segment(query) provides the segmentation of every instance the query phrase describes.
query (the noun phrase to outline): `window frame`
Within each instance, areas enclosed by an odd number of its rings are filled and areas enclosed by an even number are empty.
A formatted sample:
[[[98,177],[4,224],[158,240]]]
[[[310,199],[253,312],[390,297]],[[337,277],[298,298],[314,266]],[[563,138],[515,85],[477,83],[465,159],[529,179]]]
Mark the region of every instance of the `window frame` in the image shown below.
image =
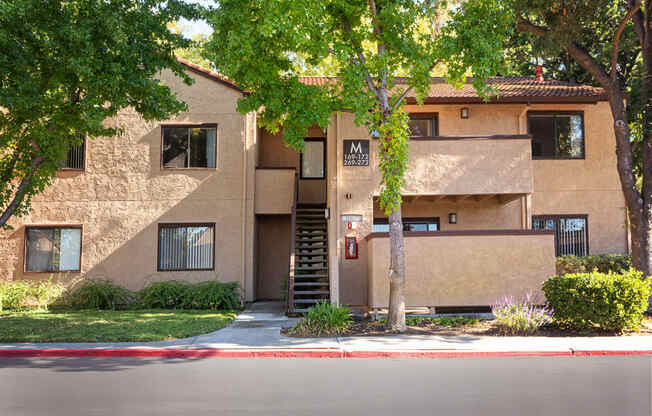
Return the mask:
[[[42,225],[36,224],[24,225],[24,237],[23,266],[23,272],[27,274],[44,273],[52,274],[53,273],[81,273],[83,257],[83,239],[84,233],[82,224],[46,224]],[[65,229],[79,229],[80,231],[79,267],[80,268],[75,270],[55,271],[32,271],[27,269],[28,233],[29,229],[58,229],[56,228]]]
[[[528,134],[532,135],[531,131],[530,116],[571,116],[573,115],[580,116],[582,125],[582,153],[581,157],[563,156],[535,156],[532,152],[532,160],[586,160],[586,133],[584,111],[580,110],[571,110],[549,111],[535,110],[533,111],[528,111],[526,115],[527,123],[527,128]],[[558,146],[557,124],[555,122],[554,126],[555,132],[554,142],[555,152],[557,152]],[[532,143],[534,143],[534,137],[532,137]]]
[[[197,223],[187,222],[181,223],[158,223],[157,232],[157,272],[176,272],[199,271],[215,271],[216,244],[216,222],[201,222]],[[164,228],[181,228],[183,227],[209,227],[213,228],[212,251],[212,263],[210,268],[203,268],[165,269],[161,268],[161,230]]]
[[[435,137],[439,137],[439,127],[438,112],[432,112],[428,113],[409,113],[409,120],[429,120],[431,123],[431,128],[434,135],[428,136],[409,136],[411,140],[419,140],[431,138]]]
[[[304,138],[304,142],[323,142],[323,153],[322,158],[323,162],[323,175],[320,177],[305,177],[303,173],[303,166],[304,162],[303,160],[304,152],[300,152],[299,171],[299,180],[324,180],[326,177],[327,168],[326,161],[327,145],[327,141],[325,137],[320,138]]]
[[[404,226],[404,233],[435,233],[441,231],[441,226],[440,217],[405,217],[401,219]],[[405,231],[405,224],[414,223],[437,223],[437,231]],[[381,231],[373,231],[373,226],[377,224],[389,224],[388,218],[374,218],[372,222],[372,232],[383,232]]]
[[[82,140],[81,147],[82,147],[81,151],[82,155],[82,167],[80,168],[72,168],[67,166],[68,164],[68,158],[72,148],[68,149],[68,152],[66,156],[65,166],[59,168],[60,171],[85,171],[86,165],[86,151],[87,145],[86,147],[87,138],[85,135]]]
[[[579,218],[584,219],[585,223],[586,233],[586,256],[590,255],[590,245],[589,222],[589,214],[542,214],[540,215],[532,215],[532,228],[533,230],[534,220],[551,220],[555,221],[555,228],[554,233],[555,239],[555,256],[558,257],[559,248],[559,244],[557,236],[557,230],[559,226],[559,219],[577,219]]]
[[[217,170],[218,152],[218,123],[200,123],[198,124],[164,124],[160,125],[160,133],[161,137],[160,142],[160,168],[163,170]],[[185,128],[189,129],[198,128],[205,128],[203,129],[215,128],[215,149],[214,162],[213,160],[214,167],[166,167],[163,160],[164,152],[164,145],[165,141],[164,132],[165,128]]]

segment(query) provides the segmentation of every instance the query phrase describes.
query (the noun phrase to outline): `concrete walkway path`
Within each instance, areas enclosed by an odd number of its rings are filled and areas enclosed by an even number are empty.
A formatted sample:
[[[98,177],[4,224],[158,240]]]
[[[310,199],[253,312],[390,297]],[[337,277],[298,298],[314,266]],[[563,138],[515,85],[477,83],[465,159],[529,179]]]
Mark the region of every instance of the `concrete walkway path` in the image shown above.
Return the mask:
[[[433,356],[512,355],[586,355],[602,354],[606,355],[639,354],[652,355],[652,336],[592,337],[505,337],[483,336],[437,336],[403,335],[376,337],[343,337],[299,338],[287,337],[281,334],[281,329],[292,327],[298,319],[284,316],[282,303],[276,302],[259,302],[250,305],[227,327],[217,331],[199,336],[171,341],[135,343],[126,342],[112,343],[34,343],[0,344],[0,356],[9,356],[16,353],[32,351],[36,353],[51,350],[85,351],[87,356],[90,351],[154,351],[209,351],[276,351],[275,356],[283,356],[283,350],[291,357],[298,351],[328,352],[323,356],[390,356],[429,355]]]

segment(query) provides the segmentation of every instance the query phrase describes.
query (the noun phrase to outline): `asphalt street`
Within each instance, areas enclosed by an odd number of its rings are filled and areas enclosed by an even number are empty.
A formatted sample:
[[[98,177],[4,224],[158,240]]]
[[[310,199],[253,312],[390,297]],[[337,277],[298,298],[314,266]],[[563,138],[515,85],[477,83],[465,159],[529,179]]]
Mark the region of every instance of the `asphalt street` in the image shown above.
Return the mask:
[[[53,358],[0,358],[0,416],[41,415],[57,416],[84,415],[327,415],[532,415],[651,416],[651,356],[626,357],[549,357],[442,359],[229,359]]]

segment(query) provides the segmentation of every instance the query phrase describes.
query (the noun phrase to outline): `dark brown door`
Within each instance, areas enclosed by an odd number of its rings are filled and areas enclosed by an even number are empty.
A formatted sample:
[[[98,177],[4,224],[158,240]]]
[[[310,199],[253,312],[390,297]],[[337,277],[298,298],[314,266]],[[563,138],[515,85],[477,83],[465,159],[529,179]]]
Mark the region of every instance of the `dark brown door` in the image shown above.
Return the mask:
[[[256,300],[276,300],[281,299],[281,289],[284,279],[288,274],[290,247],[291,217],[287,215],[262,215],[257,217],[257,241],[256,260],[257,264],[256,275]]]

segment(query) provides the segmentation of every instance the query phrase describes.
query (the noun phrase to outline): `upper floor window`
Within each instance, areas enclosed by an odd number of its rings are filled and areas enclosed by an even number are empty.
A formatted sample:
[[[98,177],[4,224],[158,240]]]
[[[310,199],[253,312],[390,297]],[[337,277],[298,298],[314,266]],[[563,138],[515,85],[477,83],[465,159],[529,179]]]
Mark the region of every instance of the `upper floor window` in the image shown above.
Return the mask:
[[[38,227],[26,227],[25,250],[25,271],[30,272],[45,272],[80,271],[81,251],[81,233],[82,231],[80,226],[40,226]]]
[[[532,144],[532,156],[535,158],[566,158],[581,159],[585,157],[584,144],[584,126],[582,113],[543,113],[529,112],[528,119],[529,132],[533,135]]]
[[[322,138],[310,139],[305,139],[305,148],[300,157],[300,175],[301,179],[325,179],[325,139]]]
[[[158,271],[212,270],[214,269],[214,239],[215,235],[214,231],[215,225],[213,222],[208,224],[159,224],[158,246],[159,248],[158,265]]]
[[[430,218],[403,218],[403,229],[407,232],[435,232],[440,230],[440,221],[439,217],[434,217]],[[373,232],[389,232],[389,223],[387,218],[375,218],[373,224]]]
[[[81,143],[77,145],[72,145],[69,149],[66,160],[61,167],[61,169],[74,170],[84,170],[85,166],[85,144],[86,140],[79,135],[78,136],[81,141]]]
[[[408,123],[411,137],[432,137],[438,135],[438,123],[437,114],[433,113],[414,113],[410,115],[410,119]]]
[[[588,255],[589,251],[588,246],[588,217],[585,213],[581,215],[545,215],[533,216],[532,229],[551,230],[555,231],[555,242],[556,256],[569,255],[583,256]]]
[[[215,168],[216,164],[216,125],[202,125],[200,126],[162,126],[162,147],[163,151],[162,162],[164,168]]]

